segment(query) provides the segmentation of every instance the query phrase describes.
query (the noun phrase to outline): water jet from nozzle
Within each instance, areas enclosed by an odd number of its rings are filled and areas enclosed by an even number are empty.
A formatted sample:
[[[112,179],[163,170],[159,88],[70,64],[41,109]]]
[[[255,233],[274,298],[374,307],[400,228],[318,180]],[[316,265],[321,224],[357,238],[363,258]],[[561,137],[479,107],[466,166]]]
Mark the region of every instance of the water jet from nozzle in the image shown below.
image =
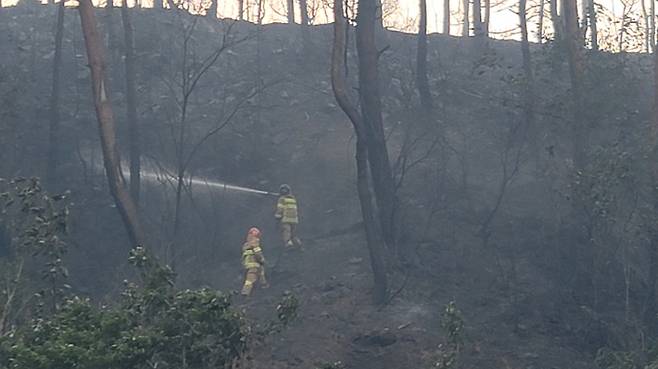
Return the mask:
[[[279,194],[262,190],[246,187],[228,184],[223,182],[200,177],[188,177],[184,179],[185,185],[193,185],[202,187],[212,191],[239,192],[273,196],[279,196]],[[176,176],[163,172],[165,171],[157,172],[143,169],[140,173],[141,178],[148,181],[162,183],[169,182],[174,184],[177,180]],[[129,176],[129,171],[125,167],[123,170],[125,176]]]

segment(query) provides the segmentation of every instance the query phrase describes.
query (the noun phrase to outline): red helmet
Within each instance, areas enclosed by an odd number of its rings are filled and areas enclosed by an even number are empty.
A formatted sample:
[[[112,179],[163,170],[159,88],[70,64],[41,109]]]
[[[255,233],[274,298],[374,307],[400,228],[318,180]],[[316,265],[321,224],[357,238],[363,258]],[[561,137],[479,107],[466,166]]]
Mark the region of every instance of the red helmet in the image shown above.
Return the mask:
[[[254,227],[251,227],[248,232],[248,236],[251,236],[259,238],[261,234],[261,232],[258,228]]]

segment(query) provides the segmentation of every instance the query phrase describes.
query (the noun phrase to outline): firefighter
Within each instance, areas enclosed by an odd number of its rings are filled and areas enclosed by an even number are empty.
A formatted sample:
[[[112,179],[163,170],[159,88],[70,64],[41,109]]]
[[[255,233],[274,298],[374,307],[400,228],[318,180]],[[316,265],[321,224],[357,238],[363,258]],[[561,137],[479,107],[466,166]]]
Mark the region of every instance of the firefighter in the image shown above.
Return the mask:
[[[291,249],[295,247],[301,248],[302,244],[300,239],[296,237],[296,228],[299,222],[297,202],[296,198],[292,194],[291,187],[286,184],[281,184],[279,191],[279,197],[278,199],[275,213],[275,217],[279,223],[284,244],[287,249]]]
[[[242,263],[245,270],[245,279],[242,291],[242,296],[250,296],[255,283],[259,283],[262,288],[268,288],[269,286],[265,277],[265,259],[262,252],[260,241],[261,232],[258,228],[252,227],[248,232],[246,241],[242,247]]]

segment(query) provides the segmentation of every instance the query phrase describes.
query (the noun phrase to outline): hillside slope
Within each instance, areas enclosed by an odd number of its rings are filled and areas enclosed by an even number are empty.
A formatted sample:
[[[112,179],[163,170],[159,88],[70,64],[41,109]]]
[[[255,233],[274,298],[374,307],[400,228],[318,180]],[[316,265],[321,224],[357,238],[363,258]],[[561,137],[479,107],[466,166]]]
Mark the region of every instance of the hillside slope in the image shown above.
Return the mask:
[[[430,122],[420,120],[414,83],[414,35],[387,32],[381,60],[382,85],[386,131],[397,174],[406,173],[400,187],[403,233],[399,253],[405,256],[392,275],[393,300],[383,308],[371,305],[371,275],[359,218],[354,179],[354,140],[351,126],[334,101],[328,75],[332,26],[312,27],[312,46],[306,55],[297,26],[236,24],[229,29],[236,41],[203,76],[189,103],[186,153],[240,104],[228,125],[198,147],[187,171],[195,176],[272,191],[281,183],[290,183],[301,203],[301,235],[307,246],[303,253],[283,253],[272,217],[274,198],[192,187],[183,196],[181,232],[172,236],[174,198],[170,183],[145,183],[141,210],[156,252],[167,261],[167,251],[173,248],[181,287],[211,286],[224,290],[240,289],[239,249],[246,230],[255,224],[264,230],[264,250],[271,262],[271,290],[257,290],[253,299],[236,301],[252,318],[266,319],[283,291],[293,291],[302,302],[299,321],[254,354],[256,368],[313,368],[314,362],[342,360],[349,368],[404,369],[430,367],[438,345],[444,340],[439,321],[444,305],[453,299],[464,314],[467,336],[461,363],[462,368],[590,368],[599,347],[619,344],[621,334],[614,324],[623,314],[619,263],[609,265],[612,282],[601,292],[605,315],[592,312],[585,302],[591,290],[579,273],[571,237],[560,232],[570,205],[564,194],[569,185],[570,94],[565,61],[551,46],[533,46],[539,97],[535,142],[531,145],[514,134],[520,118],[520,46],[514,41],[492,41],[484,53],[466,39],[432,35],[429,44],[431,87],[439,106]],[[70,265],[75,292],[110,301],[130,273],[126,269],[127,240],[101,174],[92,167],[100,155],[78,16],[71,8],[66,16],[62,96],[61,179],[57,189],[71,189],[73,198]],[[0,83],[3,161],[0,170],[3,177],[41,175],[45,173],[49,87],[51,81],[53,6],[23,7],[0,12],[0,49]],[[132,9],[137,36],[139,107],[145,167],[172,169],[178,162],[175,130],[181,125],[179,80],[186,66],[197,72],[201,61],[216,49],[229,24],[179,13]],[[623,146],[635,148],[647,118],[649,78],[642,78],[650,59],[641,55],[614,56],[601,54],[591,68],[603,78],[589,87],[606,103],[589,113],[599,129],[593,140],[602,144],[624,136]],[[127,143],[121,24],[118,11],[98,10],[106,38],[115,113],[120,124],[121,146]],[[500,196],[501,175],[518,151],[517,173]],[[352,46],[348,53],[350,79],[354,83],[356,56]],[[496,208],[485,243],[480,226]],[[633,290],[634,310],[639,311],[644,292]],[[185,33],[191,35],[186,54],[183,48]]]

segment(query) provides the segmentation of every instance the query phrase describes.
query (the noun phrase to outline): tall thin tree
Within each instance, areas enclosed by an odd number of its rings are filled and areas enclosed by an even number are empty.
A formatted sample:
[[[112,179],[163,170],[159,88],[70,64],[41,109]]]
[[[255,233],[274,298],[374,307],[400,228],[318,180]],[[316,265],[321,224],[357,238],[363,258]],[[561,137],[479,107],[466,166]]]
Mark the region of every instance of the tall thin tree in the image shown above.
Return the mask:
[[[580,17],[580,34],[585,35],[587,31],[588,27],[588,20],[589,8],[588,10],[589,4],[589,0],[580,0],[580,8],[582,11],[582,17]]]
[[[395,219],[396,201],[395,186],[383,126],[382,110],[378,67],[379,51],[376,44],[377,18],[377,0],[361,0],[358,5],[356,33],[356,40],[358,59],[359,81],[359,93],[363,120],[368,128],[368,160],[373,182],[373,187],[385,240],[389,246],[393,246],[395,242]]]
[[[473,8],[473,21],[474,37],[477,39],[481,39],[485,35],[484,30],[484,24],[482,18],[482,5],[481,0],[473,0],[472,4]]]
[[[136,73],[134,31],[126,1],[124,0],[121,10],[122,21],[124,30],[124,42],[125,56],[124,61],[125,65],[127,118],[129,129],[129,148],[130,170],[130,192],[135,203],[139,207],[140,191],[141,153],[140,133],[137,110],[138,100],[136,89]]]
[[[54,185],[56,181],[59,153],[59,137],[60,115],[60,88],[62,57],[62,48],[64,28],[65,0],[60,0],[57,12],[56,28],[55,33],[55,42],[54,46],[55,50],[53,62],[52,85],[50,104],[49,141],[47,169],[47,180],[50,185]]]
[[[210,5],[210,6],[207,12],[207,16],[211,17],[212,19],[216,19],[218,14],[219,0],[211,0]]]
[[[590,34],[591,46],[592,50],[596,51],[599,49],[598,38],[597,16],[596,5],[594,0],[588,0],[588,15]]]
[[[384,303],[388,297],[388,280],[384,255],[382,234],[376,219],[374,206],[372,199],[371,188],[368,169],[368,152],[367,143],[368,137],[366,123],[350,98],[346,80],[346,62],[345,58],[347,45],[347,24],[342,5],[342,0],[334,0],[334,36],[332,52],[331,77],[334,95],[339,105],[351,121],[356,135],[357,189],[366,236],[367,243],[374,280],[374,301],[378,304]]]
[[[649,43],[655,53],[656,47],[656,1],[652,0],[649,3]]]
[[[309,20],[308,5],[307,0],[299,0],[300,8],[300,28],[302,39],[304,53],[305,57],[309,55],[311,48],[311,42],[309,32]]]
[[[483,33],[485,37],[489,37],[489,30],[491,14],[491,0],[484,0],[484,14],[483,29]]]
[[[524,76],[523,87],[523,111],[525,123],[530,140],[530,144],[535,151],[538,143],[535,123],[535,105],[534,82],[529,37],[527,15],[527,0],[519,0],[519,17],[521,36],[521,42],[522,60]]]
[[[300,8],[300,22],[302,26],[308,26],[309,24],[309,19],[308,4],[307,0],[299,0]]]
[[[468,0],[462,0],[463,13],[462,32],[462,36],[464,37],[468,37],[470,33],[470,1]]]
[[[645,34],[644,35],[644,47],[647,53],[651,52],[650,38],[650,34],[649,15],[646,8],[645,0],[640,0],[641,7],[641,11],[642,19],[644,27]]]
[[[658,227],[655,219],[658,215],[658,187],[654,185],[658,180],[658,46],[653,43],[653,51],[654,93],[652,105],[652,122],[649,134],[650,141],[649,144],[651,164],[651,175],[652,183],[651,190],[654,219],[649,229],[650,242],[647,251],[648,261],[647,300],[643,319],[645,324],[652,333],[658,329],[656,317],[658,316],[657,286],[658,280]]]
[[[420,97],[421,105],[426,113],[432,109],[432,99],[428,81],[427,60],[427,0],[419,0],[419,28],[417,38],[416,74],[416,84]]]
[[[540,45],[541,44],[543,43],[544,33],[543,34],[544,28],[544,18],[545,4],[545,0],[540,0],[539,5],[538,15],[537,34],[537,41]]]
[[[554,41],[559,44],[562,39],[563,27],[561,18],[559,14],[559,0],[549,0],[550,13],[551,17],[552,26],[554,34]]]
[[[450,4],[450,0],[443,0],[443,34],[448,35],[450,35],[451,9]]]
[[[132,245],[145,245],[146,238],[138,216],[137,208],[128,191],[122,174],[119,153],[117,146],[115,124],[111,104],[106,86],[105,65],[103,48],[101,38],[99,34],[93,6],[90,0],[80,0],[78,8],[91,72],[92,92],[98,122],[105,169],[111,193],[126,228]]]
[[[287,0],[287,20],[289,24],[293,24],[295,21],[294,1],[295,0]]]
[[[583,87],[585,68],[584,52],[582,35],[579,31],[577,7],[576,0],[563,0],[563,11],[565,30],[565,37],[567,44],[568,61],[570,73],[570,81],[572,93],[572,100],[574,116],[572,141],[573,147],[573,160],[575,169],[580,170],[584,168],[588,143],[588,138],[584,110]]]

